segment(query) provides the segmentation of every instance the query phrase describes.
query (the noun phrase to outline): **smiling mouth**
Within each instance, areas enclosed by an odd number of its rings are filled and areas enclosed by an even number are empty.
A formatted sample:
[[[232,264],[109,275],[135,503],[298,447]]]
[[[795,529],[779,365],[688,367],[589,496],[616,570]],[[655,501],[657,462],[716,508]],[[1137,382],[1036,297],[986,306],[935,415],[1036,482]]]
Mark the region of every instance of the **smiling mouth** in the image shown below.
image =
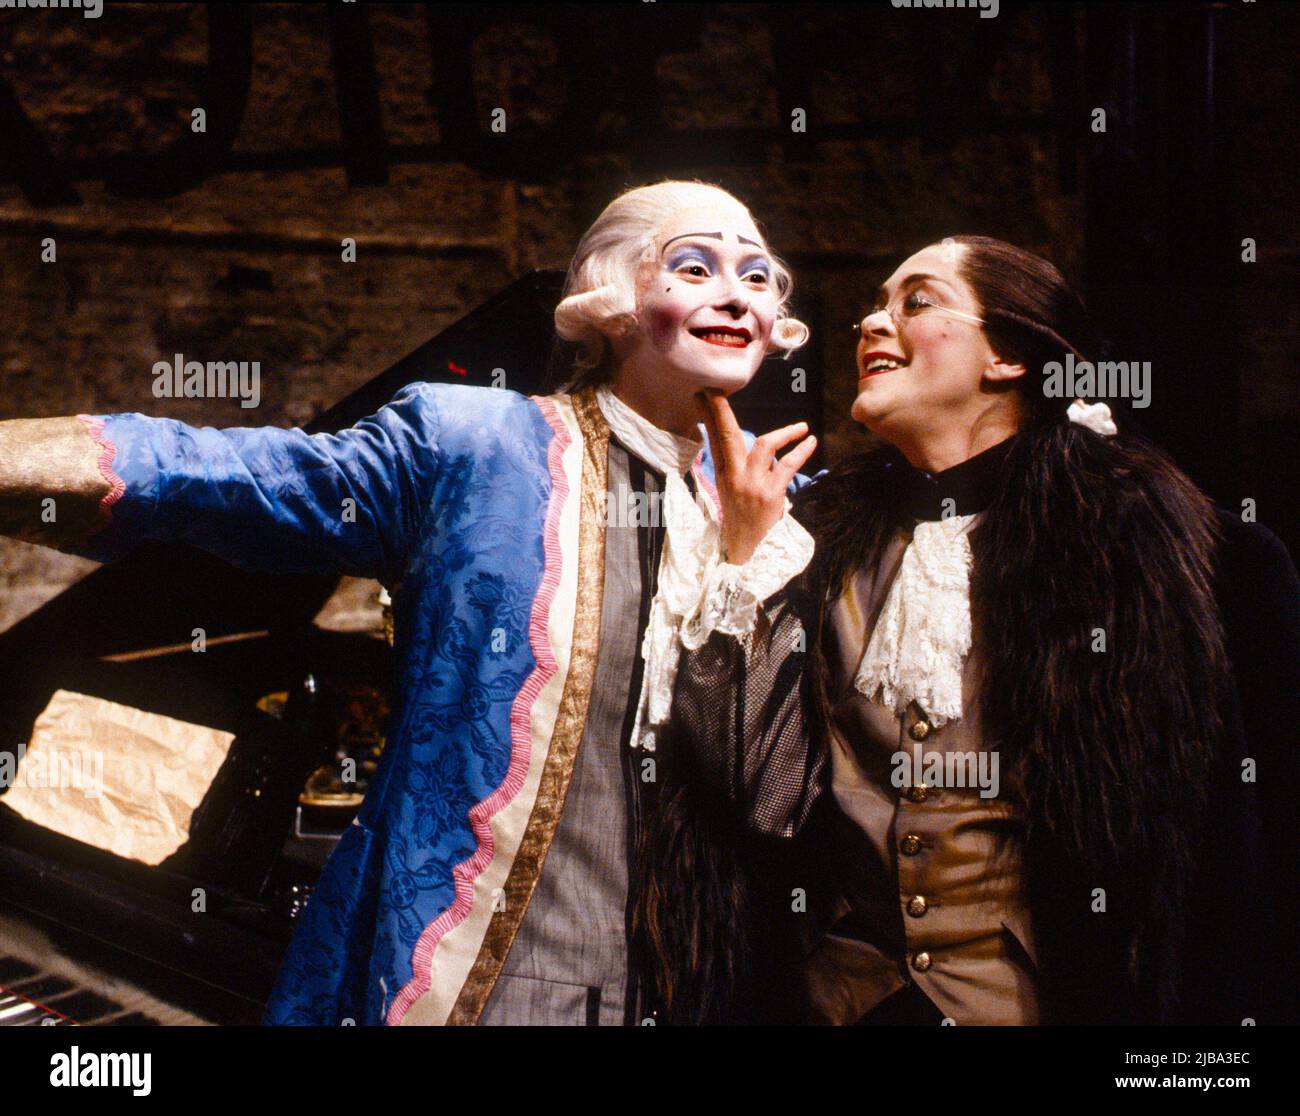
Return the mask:
[[[893,371],[906,366],[906,362],[884,354],[867,354],[860,366],[859,380]]]
[[[714,327],[707,329],[693,329],[689,331],[693,336],[709,344],[730,348],[743,349],[750,343],[751,337],[747,330]]]

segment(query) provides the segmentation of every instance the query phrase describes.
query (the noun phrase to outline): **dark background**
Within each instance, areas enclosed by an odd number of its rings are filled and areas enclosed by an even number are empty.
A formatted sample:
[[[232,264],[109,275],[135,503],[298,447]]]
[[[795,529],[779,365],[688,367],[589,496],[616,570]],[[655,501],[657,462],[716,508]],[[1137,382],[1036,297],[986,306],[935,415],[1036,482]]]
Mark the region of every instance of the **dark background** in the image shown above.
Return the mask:
[[[897,10],[888,3],[684,5],[109,4],[98,21],[74,11],[0,10],[0,418],[137,410],[212,425],[305,424],[532,268],[564,268],[583,229],[621,189],[671,176],[715,181],[744,199],[797,276],[795,308],[814,338],[789,364],[771,363],[751,393],[781,399],[824,429],[825,463],[868,444],[847,413],[855,390],[852,325],[869,306],[876,286],[908,253],[952,233],[994,234],[1049,256],[1072,278],[1114,338],[1118,357],[1152,361],[1152,404],[1136,418],[1223,505],[1254,499],[1259,517],[1298,551],[1300,527],[1294,500],[1300,407],[1294,387],[1300,243],[1295,190],[1300,9],[1272,3],[1023,4],[1004,2],[993,20],[972,9]],[[262,402],[154,399],[152,364],[180,352],[189,360],[260,361]],[[92,568],[92,563],[0,539],[0,630]],[[533,390],[542,367],[506,368],[506,386]],[[807,394],[788,394],[793,367],[808,372]],[[41,237],[56,238],[58,263],[40,262]],[[357,263],[340,261],[341,238],[357,239]],[[194,106],[206,109],[207,134],[189,131]],[[495,107],[507,110],[507,132],[488,129]],[[791,130],[792,110],[806,110],[806,132]],[[1092,131],[1093,109],[1106,109],[1106,132]],[[1255,239],[1257,262],[1242,262],[1245,237]]]

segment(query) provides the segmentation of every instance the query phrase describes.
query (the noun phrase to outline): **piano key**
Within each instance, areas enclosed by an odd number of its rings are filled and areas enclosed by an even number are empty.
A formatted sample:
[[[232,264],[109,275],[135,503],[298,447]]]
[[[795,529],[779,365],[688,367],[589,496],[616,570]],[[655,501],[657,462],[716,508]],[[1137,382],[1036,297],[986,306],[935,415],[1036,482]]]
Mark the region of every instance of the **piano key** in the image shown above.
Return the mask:
[[[35,1018],[41,1014],[41,1006],[25,1001],[20,1001],[19,1003],[0,1009],[0,1026],[10,1026],[15,1025],[29,1016]]]

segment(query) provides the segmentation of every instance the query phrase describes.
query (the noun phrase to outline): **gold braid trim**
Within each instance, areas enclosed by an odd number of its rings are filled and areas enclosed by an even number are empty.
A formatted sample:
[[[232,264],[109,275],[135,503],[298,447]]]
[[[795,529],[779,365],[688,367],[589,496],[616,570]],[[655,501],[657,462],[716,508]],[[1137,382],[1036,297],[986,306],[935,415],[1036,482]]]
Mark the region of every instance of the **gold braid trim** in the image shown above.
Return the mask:
[[[535,802],[522,840],[505,881],[503,909],[493,912],[475,961],[449,1015],[447,1025],[476,1024],[499,977],[542,870],[543,864],[560,820],[584,729],[595,675],[603,594],[609,430],[596,402],[594,390],[588,388],[571,396],[583,443],[576,607],[570,663]]]

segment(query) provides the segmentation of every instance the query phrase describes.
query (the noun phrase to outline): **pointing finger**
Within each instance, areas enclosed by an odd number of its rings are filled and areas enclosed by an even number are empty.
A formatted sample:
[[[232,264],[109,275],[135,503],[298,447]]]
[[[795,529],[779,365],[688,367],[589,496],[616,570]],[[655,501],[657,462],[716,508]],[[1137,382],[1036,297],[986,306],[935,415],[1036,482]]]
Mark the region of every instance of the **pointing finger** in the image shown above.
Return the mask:
[[[817,445],[817,438],[811,435],[783,457],[777,464],[777,471],[786,485],[813,454]]]
[[[761,473],[771,470],[776,452],[808,431],[807,422],[799,422],[767,433],[757,438],[751,453],[751,462]]]

